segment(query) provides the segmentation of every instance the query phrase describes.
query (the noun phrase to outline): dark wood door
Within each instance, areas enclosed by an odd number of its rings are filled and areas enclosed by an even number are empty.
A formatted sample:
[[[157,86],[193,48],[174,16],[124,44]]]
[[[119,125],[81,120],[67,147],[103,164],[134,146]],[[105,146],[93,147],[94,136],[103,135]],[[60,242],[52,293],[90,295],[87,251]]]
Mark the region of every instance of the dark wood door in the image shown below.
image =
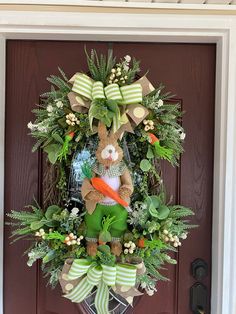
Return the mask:
[[[190,314],[189,299],[190,288],[195,282],[190,271],[191,262],[198,257],[203,258],[209,265],[209,275],[204,281],[210,296],[210,288],[212,209],[213,146],[214,140],[214,93],[215,71],[215,45],[197,44],[117,43],[113,43],[114,52],[118,57],[130,54],[141,60],[143,73],[150,68],[148,76],[154,85],[163,82],[168,90],[175,94],[186,113],[183,120],[183,124],[187,134],[185,145],[185,152],[181,159],[180,167],[176,169],[164,164],[164,175],[169,194],[174,196],[174,200],[195,209],[195,216],[192,222],[201,225],[198,229],[193,230],[181,249],[177,257],[179,265],[168,267],[165,273],[172,280],[167,283],[158,283],[157,287],[158,291],[154,297],[143,296],[132,312],[138,314]],[[39,100],[39,95],[49,89],[49,85],[45,79],[49,74],[56,73],[59,64],[69,76],[73,74],[78,70],[86,70],[86,62],[84,56],[84,42],[40,41],[15,41],[7,41],[7,77],[6,110],[5,197],[5,211],[12,209],[20,209],[26,204],[31,203],[33,197],[40,198],[41,164],[41,158],[39,153],[30,153],[33,141],[27,134],[27,122],[33,119],[31,110]],[[72,303],[61,297],[60,289],[52,290],[44,287],[46,282],[41,276],[39,269],[35,266],[29,269],[26,265],[26,257],[22,256],[29,243],[22,241],[10,246],[9,239],[10,230],[6,226],[5,231],[4,272],[4,314],[74,314],[82,313]],[[105,53],[109,43],[87,42],[87,49],[95,48]]]

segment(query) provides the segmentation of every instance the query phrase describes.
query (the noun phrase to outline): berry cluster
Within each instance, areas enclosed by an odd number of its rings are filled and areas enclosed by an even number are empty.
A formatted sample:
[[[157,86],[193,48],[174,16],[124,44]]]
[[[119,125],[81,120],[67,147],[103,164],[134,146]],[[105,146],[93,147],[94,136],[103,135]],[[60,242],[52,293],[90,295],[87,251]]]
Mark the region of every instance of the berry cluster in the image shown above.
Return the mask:
[[[68,125],[75,126],[75,124],[79,125],[80,123],[80,122],[75,115],[76,114],[70,113],[66,115],[66,122]]]
[[[162,237],[165,242],[172,242],[174,247],[176,247],[176,248],[182,245],[182,243],[181,243],[179,238],[186,239],[187,238],[187,234],[185,233],[182,234],[180,238],[177,235],[173,236],[170,232],[169,233],[167,229],[163,230],[163,235]]]
[[[145,131],[149,131],[150,129],[153,130],[154,128],[154,122],[151,120],[146,120],[146,118],[143,122],[144,126],[145,125],[144,129]]]
[[[78,237],[72,233],[70,233],[67,237],[66,235],[65,241],[64,241],[66,245],[70,246],[72,245],[76,245],[74,244],[80,245],[81,243],[81,241],[84,237],[82,235],[79,237]]]
[[[43,228],[40,229],[40,230],[35,233],[36,238],[37,237],[42,237],[40,238],[45,239],[46,234],[45,233],[45,232]]]
[[[125,250],[124,248],[124,254],[129,254],[127,253],[132,254],[133,254],[135,249],[136,249],[136,246],[134,242],[130,241],[126,243],[124,243]]]

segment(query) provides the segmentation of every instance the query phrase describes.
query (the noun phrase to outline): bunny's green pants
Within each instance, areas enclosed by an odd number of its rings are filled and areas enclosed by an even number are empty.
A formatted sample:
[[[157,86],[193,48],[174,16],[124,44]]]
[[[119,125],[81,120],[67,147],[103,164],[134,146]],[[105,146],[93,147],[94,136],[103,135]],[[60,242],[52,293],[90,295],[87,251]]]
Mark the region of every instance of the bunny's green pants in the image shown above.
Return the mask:
[[[99,234],[102,229],[102,220],[104,216],[110,216],[110,217],[114,216],[115,218],[114,222],[111,226],[109,230],[111,234],[112,237],[116,238],[120,238],[123,234],[127,228],[127,220],[128,214],[126,209],[122,206],[120,204],[110,205],[97,204],[95,209],[93,213],[91,214],[86,213],[85,217],[85,221],[87,229],[86,236],[88,238],[98,238]]]

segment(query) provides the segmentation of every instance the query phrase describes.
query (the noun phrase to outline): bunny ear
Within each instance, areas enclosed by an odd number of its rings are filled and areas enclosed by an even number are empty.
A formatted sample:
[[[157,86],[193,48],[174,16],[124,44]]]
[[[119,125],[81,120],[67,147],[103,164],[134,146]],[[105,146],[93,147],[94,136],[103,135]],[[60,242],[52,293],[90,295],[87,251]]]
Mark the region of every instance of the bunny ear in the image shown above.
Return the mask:
[[[123,132],[121,128],[120,128],[114,133],[112,130],[110,133],[110,137],[111,137],[116,140],[118,140]]]
[[[106,126],[101,122],[99,120],[98,129],[98,135],[100,139],[102,139],[106,138],[108,134]]]

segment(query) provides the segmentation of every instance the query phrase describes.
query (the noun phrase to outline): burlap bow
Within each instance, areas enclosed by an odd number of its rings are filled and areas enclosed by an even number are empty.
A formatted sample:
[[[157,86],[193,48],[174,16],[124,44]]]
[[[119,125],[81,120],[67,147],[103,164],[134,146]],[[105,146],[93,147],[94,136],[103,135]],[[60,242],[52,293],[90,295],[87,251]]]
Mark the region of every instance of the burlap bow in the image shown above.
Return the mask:
[[[93,80],[85,74],[81,73],[76,73],[69,81],[72,85],[72,91],[68,95],[71,107],[73,111],[85,113],[90,109],[92,100],[99,99],[108,99],[117,101],[119,104],[120,112],[119,116],[114,117],[113,122],[113,130],[116,131],[120,128],[121,133],[125,131],[133,133],[133,128],[143,121],[149,112],[141,103],[144,95],[145,96],[155,89],[148,79],[144,76],[131,85],[126,85],[121,87],[117,84],[111,84],[105,87],[102,82]]]
[[[130,287],[130,288],[135,286],[136,278],[136,272],[137,268],[133,265],[123,264],[118,264],[114,267],[105,265],[99,266],[94,263],[89,261],[85,259],[75,259],[72,264],[66,277],[64,272],[64,280],[66,279],[70,281],[81,279],[76,285],[69,283],[68,292],[64,297],[69,299],[73,302],[79,303],[83,301],[90,293],[95,286],[97,286],[97,290],[95,300],[95,306],[98,314],[109,314],[108,303],[109,305],[109,287],[116,286],[116,285]]]
[[[95,300],[95,304],[98,314],[108,314],[109,312],[108,308],[109,300],[109,287],[111,287],[114,291],[125,299],[128,303],[132,305],[133,297],[143,295],[135,286],[136,276],[145,272],[145,267],[141,259],[138,263],[130,264],[118,264],[114,267],[105,265],[99,266],[84,259],[78,259],[74,260],[70,259],[66,260],[59,280],[65,297],[69,299],[73,302],[80,303],[90,294],[94,286],[97,286],[97,290]]]

